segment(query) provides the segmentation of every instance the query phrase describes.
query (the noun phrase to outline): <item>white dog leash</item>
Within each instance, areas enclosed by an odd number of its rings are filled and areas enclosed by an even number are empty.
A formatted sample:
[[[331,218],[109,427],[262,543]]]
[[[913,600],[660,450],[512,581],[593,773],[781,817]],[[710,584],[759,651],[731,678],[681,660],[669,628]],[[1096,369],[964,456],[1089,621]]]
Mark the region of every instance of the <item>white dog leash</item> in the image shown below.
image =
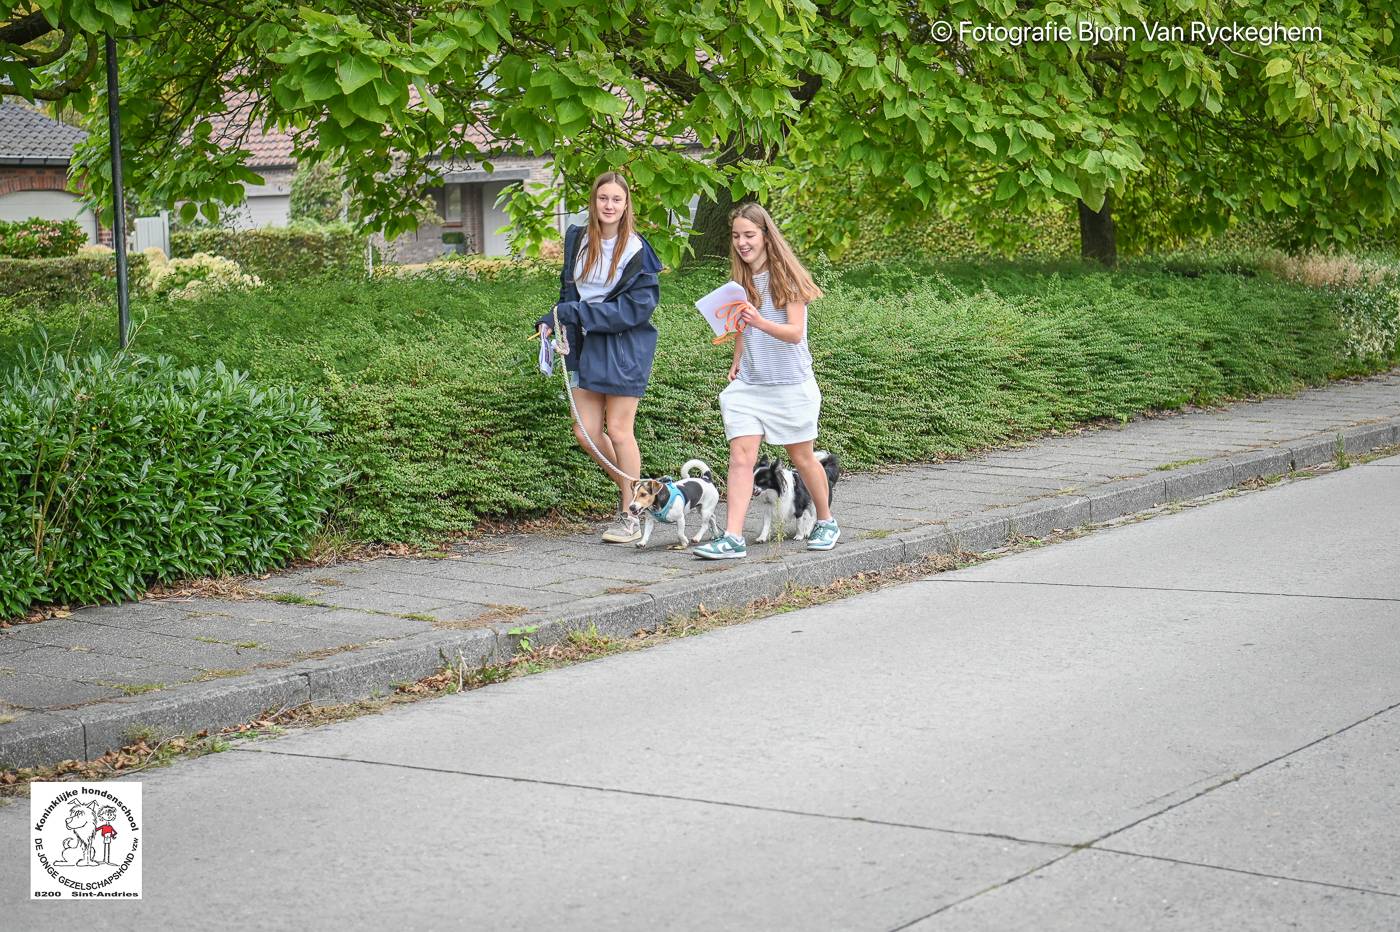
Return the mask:
[[[639,481],[638,477],[633,477],[622,470],[601,452],[589,434],[579,414],[569,377],[567,359],[570,349],[566,334],[560,325],[556,304],[553,309],[554,328],[552,342],[554,349],[559,355],[560,365],[572,416],[588,446],[598,459],[610,470],[630,483]]]

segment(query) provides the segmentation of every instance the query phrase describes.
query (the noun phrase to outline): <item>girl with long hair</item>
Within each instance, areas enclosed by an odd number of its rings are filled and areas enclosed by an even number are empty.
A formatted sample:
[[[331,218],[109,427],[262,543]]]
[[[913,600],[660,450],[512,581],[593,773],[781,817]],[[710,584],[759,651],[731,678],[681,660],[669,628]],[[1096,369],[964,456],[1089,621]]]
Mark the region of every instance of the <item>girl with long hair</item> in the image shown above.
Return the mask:
[[[603,533],[605,543],[630,543],[641,539],[639,519],[629,513],[631,485],[592,451],[583,433],[585,429],[604,457],[629,476],[641,476],[641,457],[633,431],[638,404],[649,382],[658,336],[650,318],[659,300],[660,260],[644,237],[636,232],[630,186],[621,173],[605,172],[595,179],[589,196],[587,225],[572,225],[564,236],[564,260],[557,316],[572,349],[567,362],[580,421],[573,428],[580,445],[619,487],[620,505],[618,517]],[[555,323],[555,311],[536,321],[546,339]]]
[[[719,399],[730,451],[727,485],[727,534],[691,551],[704,559],[728,559],[746,556],[743,528],[754,485],[754,471],[761,441],[783,446],[815,503],[817,521],[806,542],[809,550],[831,550],[839,539],[839,526],[831,514],[828,476],[814,450],[822,396],[814,376],[808,344],[808,303],[823,295],[767,212],[759,203],[743,203],[731,212],[731,278],[745,288],[749,303],[741,309],[742,327],[735,341],[729,383]]]

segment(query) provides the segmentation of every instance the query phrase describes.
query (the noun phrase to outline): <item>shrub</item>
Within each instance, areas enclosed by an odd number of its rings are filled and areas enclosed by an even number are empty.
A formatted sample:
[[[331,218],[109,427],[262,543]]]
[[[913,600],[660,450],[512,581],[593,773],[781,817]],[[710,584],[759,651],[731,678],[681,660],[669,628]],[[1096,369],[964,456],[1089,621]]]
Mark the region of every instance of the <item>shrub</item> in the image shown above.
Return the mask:
[[[340,221],[345,190],[343,175],[327,163],[299,164],[291,184],[289,211],[290,218],[293,222],[304,221],[315,223],[331,224]]]
[[[318,405],[287,388],[259,388],[245,376],[216,363],[212,368],[178,368],[171,360],[98,352],[76,359],[34,350],[0,380],[0,558],[0,617],[12,616],[39,602],[87,603],[138,597],[151,582],[171,582],[184,577],[265,571],[303,552],[322,518],[334,484],[335,466],[321,435],[328,429]]]
[[[0,297],[13,297],[17,305],[49,306],[65,303],[115,300],[116,260],[110,251],[103,253],[85,250],[83,254],[59,258],[33,259],[0,259]],[[128,280],[134,287],[144,280],[147,258],[140,254],[129,254],[128,259]]]
[[[1358,360],[1382,364],[1395,360],[1400,352],[1400,288],[1394,280],[1341,285],[1335,288],[1338,305],[1338,313],[1346,339],[1348,355]]]
[[[156,248],[145,250],[149,263],[144,285],[151,294],[183,300],[193,300],[216,292],[232,290],[246,290],[261,286],[261,280],[255,276],[244,274],[235,261],[199,252],[191,257],[168,260]]]
[[[25,259],[40,258],[59,258],[75,255],[88,238],[76,220],[50,220],[38,218],[30,218],[22,221],[0,221],[0,257]]]
[[[446,256],[425,264],[411,265],[384,265],[376,268],[375,277],[432,277],[452,281],[495,282],[510,281],[550,273],[557,274],[558,262],[543,258],[519,257],[490,257],[473,254]]]
[[[171,231],[171,246],[173,257],[190,257],[202,252],[234,260],[246,272],[268,282],[289,281],[316,278],[328,275],[363,276],[365,240],[346,225],[298,225],[282,228],[273,227],[247,230],[233,230],[217,228]]]

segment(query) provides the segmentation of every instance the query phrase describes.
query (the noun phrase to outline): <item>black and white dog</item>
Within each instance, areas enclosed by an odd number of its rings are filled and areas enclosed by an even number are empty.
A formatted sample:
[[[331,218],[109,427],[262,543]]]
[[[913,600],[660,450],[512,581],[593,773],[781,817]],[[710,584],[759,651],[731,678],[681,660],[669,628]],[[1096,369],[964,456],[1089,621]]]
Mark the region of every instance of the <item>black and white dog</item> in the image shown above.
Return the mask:
[[[761,500],[767,507],[763,514],[763,525],[756,541],[765,542],[770,538],[773,524],[778,523],[784,530],[792,529],[794,539],[805,540],[814,528],[817,519],[815,503],[797,471],[776,460],[770,461],[765,458],[755,466],[753,496]],[[839,472],[839,464],[836,455],[826,451],[816,451],[815,456],[821,462],[828,481],[828,506],[831,502]]]
[[[686,462],[681,469],[681,480],[675,481],[668,477],[660,479],[641,479],[632,485],[633,500],[629,510],[643,521],[642,535],[636,546],[640,548],[647,544],[657,522],[677,524],[680,548],[694,542],[698,543],[708,523],[713,537],[720,537],[720,531],[714,513],[720,497],[708,466],[698,458]],[[686,538],[686,514],[691,511],[699,511],[700,525],[693,540]],[[699,476],[691,476],[691,470],[699,469]]]

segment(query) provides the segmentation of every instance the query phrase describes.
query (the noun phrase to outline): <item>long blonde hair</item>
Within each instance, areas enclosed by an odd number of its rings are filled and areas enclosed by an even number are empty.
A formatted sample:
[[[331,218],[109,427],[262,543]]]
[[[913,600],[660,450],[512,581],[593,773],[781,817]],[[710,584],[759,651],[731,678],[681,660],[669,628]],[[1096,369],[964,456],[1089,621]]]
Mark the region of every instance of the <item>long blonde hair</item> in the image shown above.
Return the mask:
[[[618,265],[634,230],[635,225],[630,187],[625,177],[616,172],[608,171],[597,176],[590,191],[588,202],[587,246],[581,278],[587,279],[597,265],[601,256],[602,224],[597,215],[596,204],[597,193],[603,185],[611,183],[621,187],[625,195],[625,207],[618,223],[616,244],[613,251],[608,276],[610,281],[616,274]]]
[[[823,293],[803,266],[765,208],[755,202],[745,202],[732,209],[729,217],[731,228],[735,220],[741,218],[748,220],[760,229],[764,240],[769,276],[769,289],[775,307],[782,308],[791,303],[807,303],[821,297]],[[756,293],[751,267],[740,258],[731,238],[731,267],[733,280],[741,284],[756,307],[761,304],[761,297]]]

